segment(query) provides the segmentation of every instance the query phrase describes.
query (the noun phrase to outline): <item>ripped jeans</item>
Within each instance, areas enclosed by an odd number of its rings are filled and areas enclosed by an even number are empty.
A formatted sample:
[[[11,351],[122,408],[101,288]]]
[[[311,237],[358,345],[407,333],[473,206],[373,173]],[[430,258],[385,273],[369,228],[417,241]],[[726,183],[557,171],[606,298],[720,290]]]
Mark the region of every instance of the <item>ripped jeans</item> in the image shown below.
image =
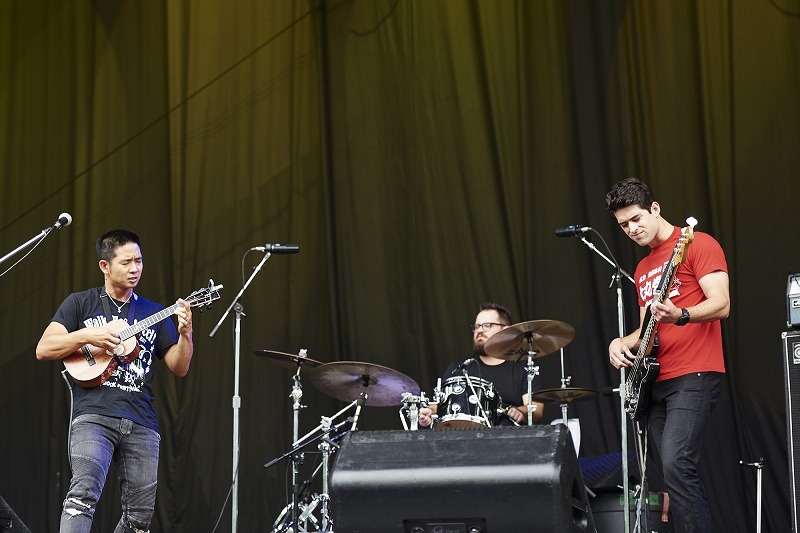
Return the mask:
[[[116,533],[144,533],[148,531],[154,511],[156,493],[160,435],[155,431],[125,419],[90,414],[79,416],[72,422],[69,453],[71,461],[72,475],[69,490],[64,501],[60,524],[60,533],[90,533],[95,509],[103,489],[110,465],[113,459],[120,483],[122,510],[122,516],[114,531]]]

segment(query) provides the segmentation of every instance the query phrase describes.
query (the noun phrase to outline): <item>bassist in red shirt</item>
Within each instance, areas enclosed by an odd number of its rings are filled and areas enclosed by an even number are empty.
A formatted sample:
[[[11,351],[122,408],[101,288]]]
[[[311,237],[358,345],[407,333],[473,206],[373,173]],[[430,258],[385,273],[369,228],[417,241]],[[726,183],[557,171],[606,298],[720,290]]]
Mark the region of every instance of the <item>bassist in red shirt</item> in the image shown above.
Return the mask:
[[[646,413],[649,430],[660,456],[666,489],[669,495],[676,532],[711,532],[711,520],[708,502],[698,468],[702,441],[707,422],[718,399],[725,368],[724,364],[720,321],[729,315],[730,305],[727,265],[721,245],[708,234],[674,226],[661,216],[661,208],[648,186],[635,178],[628,178],[616,184],[606,196],[607,206],[622,229],[637,245],[650,247],[650,253],[638,265],[635,274],[640,310],[640,326],[627,336],[614,339],[609,346],[609,358],[613,367],[637,369],[642,357],[641,344],[648,339],[648,329],[657,329],[659,343],[657,356],[658,372],[647,399]],[[669,275],[671,261],[675,267],[670,285],[661,287],[662,276]],[[673,260],[689,230],[691,238],[684,244],[679,262]]]

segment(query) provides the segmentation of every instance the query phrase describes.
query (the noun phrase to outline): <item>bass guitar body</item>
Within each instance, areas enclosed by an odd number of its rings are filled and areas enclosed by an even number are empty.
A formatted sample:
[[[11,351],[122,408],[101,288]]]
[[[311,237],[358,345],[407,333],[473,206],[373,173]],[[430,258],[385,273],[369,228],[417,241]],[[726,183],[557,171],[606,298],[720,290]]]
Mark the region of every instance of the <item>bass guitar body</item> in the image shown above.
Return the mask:
[[[660,369],[660,363],[656,360],[657,344],[656,344],[649,355],[643,358],[642,364],[629,378],[626,384],[627,391],[625,396],[624,407],[632,420],[638,421],[645,417],[648,412],[652,393],[652,386],[658,376]]]

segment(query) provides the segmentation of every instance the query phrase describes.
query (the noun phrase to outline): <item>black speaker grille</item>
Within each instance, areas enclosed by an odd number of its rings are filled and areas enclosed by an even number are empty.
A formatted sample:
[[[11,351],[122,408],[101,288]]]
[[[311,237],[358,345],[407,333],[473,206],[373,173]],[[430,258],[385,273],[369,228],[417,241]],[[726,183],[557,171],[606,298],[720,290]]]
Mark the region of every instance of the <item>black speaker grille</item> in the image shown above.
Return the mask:
[[[571,437],[565,425],[554,426],[475,428],[417,431],[392,431],[360,432],[346,436],[337,455],[330,482],[334,529],[357,533],[371,532],[400,533],[439,531],[478,531],[482,533],[549,532],[557,533],[594,531],[594,523]]]
[[[798,532],[798,526],[798,481],[797,477],[800,466],[800,332],[784,332],[782,336],[783,340],[787,418],[787,428],[790,474],[790,490],[792,501],[792,507],[791,511],[792,517],[793,531]]]

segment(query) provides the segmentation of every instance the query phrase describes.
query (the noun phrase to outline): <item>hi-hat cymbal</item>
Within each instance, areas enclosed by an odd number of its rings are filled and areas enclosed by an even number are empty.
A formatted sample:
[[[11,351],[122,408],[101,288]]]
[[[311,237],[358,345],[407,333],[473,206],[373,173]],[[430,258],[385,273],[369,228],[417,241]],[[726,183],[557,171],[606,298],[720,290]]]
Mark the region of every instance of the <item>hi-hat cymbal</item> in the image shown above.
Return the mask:
[[[533,401],[546,402],[553,402],[563,404],[567,404],[577,400],[588,399],[597,395],[597,391],[591,389],[570,387],[564,387],[562,388],[547,389],[536,392],[532,396]]]
[[[374,364],[362,362],[341,361],[324,364],[314,369],[310,375],[311,382],[322,392],[341,401],[350,402],[358,398],[363,391],[367,394],[366,406],[393,406],[402,404],[402,396],[405,391],[417,396],[421,389],[413,379],[401,373],[390,368]]]
[[[263,357],[284,367],[295,371],[299,365],[301,367],[301,371],[305,372],[313,368],[321,366],[324,363],[304,356],[268,350],[255,350],[254,354]]]
[[[494,334],[485,342],[484,350],[487,355],[501,359],[512,360],[527,356],[530,350],[534,358],[543,356],[554,352],[567,344],[574,338],[575,330],[570,324],[553,320],[535,320],[512,325]]]

